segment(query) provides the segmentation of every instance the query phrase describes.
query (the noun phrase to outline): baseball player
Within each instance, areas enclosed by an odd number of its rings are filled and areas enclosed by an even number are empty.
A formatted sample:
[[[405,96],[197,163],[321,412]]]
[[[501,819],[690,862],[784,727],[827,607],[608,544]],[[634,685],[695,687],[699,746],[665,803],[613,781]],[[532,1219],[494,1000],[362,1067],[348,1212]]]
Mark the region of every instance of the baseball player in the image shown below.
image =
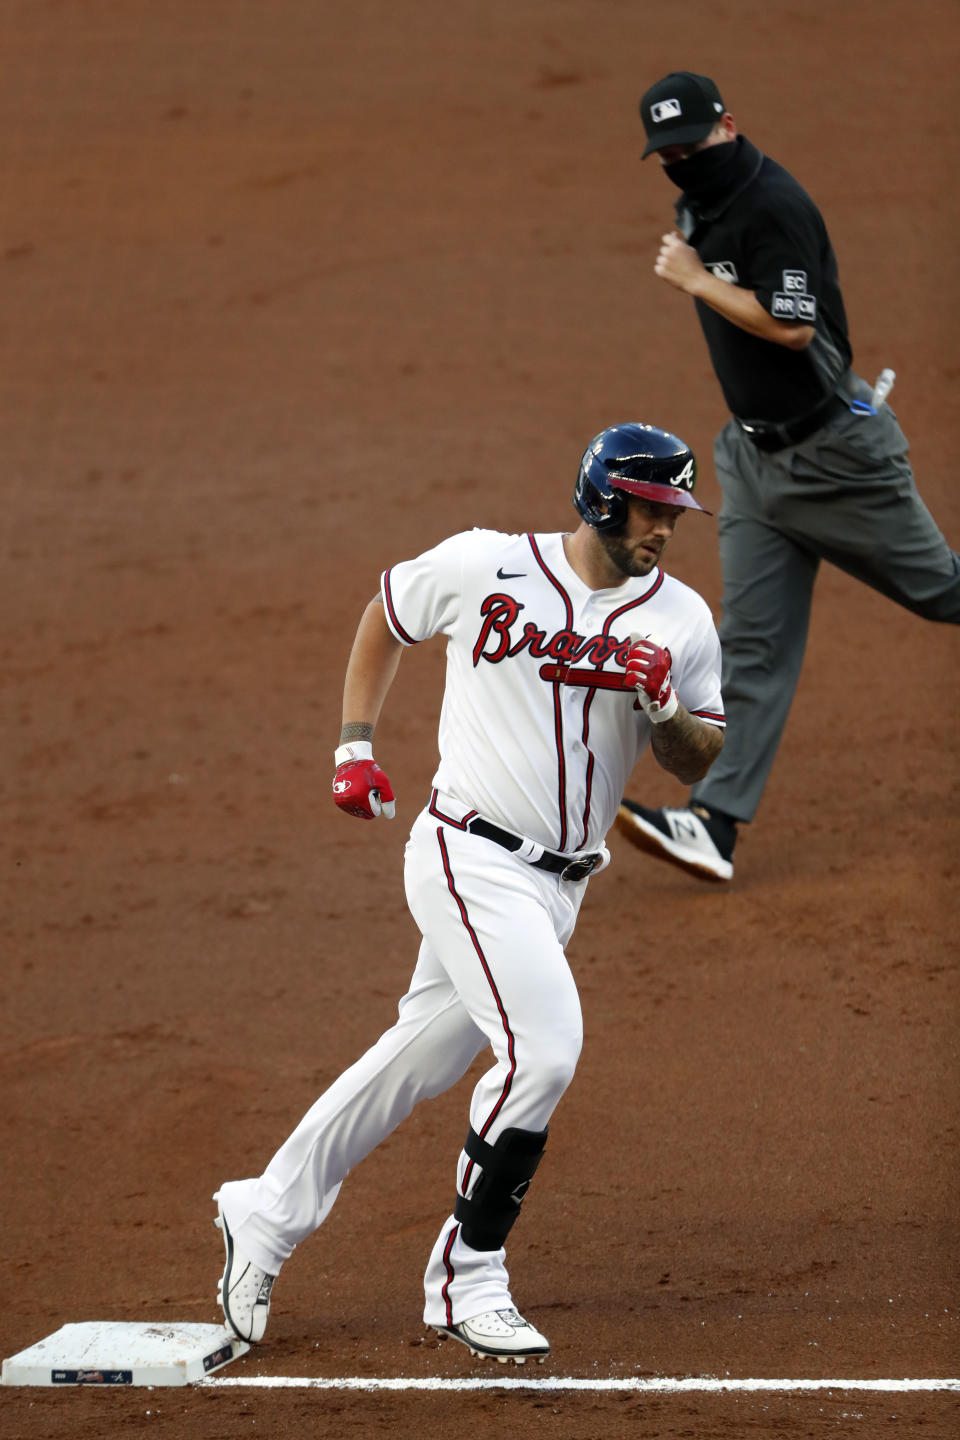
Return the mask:
[[[447,673],[439,727],[440,760],[429,801],[414,822],[406,847],[405,896],[422,936],[417,964],[394,1025],[317,1100],[259,1177],[223,1183],[215,1196],[227,1254],[219,1297],[229,1327],[245,1341],[263,1338],[275,1278],[293,1251],[327,1216],[348,1173],[423,1100],[448,1090],[486,1048],[492,1061],[473,1091],[467,1135],[458,1161],[453,1209],[441,1228],[426,1267],[424,1322],[479,1355],[521,1362],[547,1356],[550,1343],[515,1307],[505,1262],[505,1241],[543,1154],[551,1115],[574,1074],[583,1038],[579,994],[564,955],[590,875],[610,861],[604,842],[630,772],[648,744],[661,766],[688,782],[704,775],[722,746],[719,640],[706,602],[662,569],[663,552],[683,511],[703,509],[694,498],[695,458],[682,440],[653,426],[625,423],[598,434],[582,458],[573,498],[581,523],[572,534],[507,534],[474,528],[388,570],[362,618],[347,667],[332,797],[343,812],[362,819],[395,815],[394,789],[372,754],[374,729],[403,651],[440,633],[447,639]]]

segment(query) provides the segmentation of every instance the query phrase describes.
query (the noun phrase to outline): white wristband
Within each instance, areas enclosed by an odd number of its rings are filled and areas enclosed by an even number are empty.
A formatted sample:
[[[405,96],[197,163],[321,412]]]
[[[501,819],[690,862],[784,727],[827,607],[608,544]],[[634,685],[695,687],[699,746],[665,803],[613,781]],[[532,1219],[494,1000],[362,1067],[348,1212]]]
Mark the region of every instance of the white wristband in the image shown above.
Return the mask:
[[[662,707],[650,699],[642,687],[638,686],[637,691],[640,702],[648,719],[653,724],[661,724],[673,718],[679,707],[679,701],[676,690],[672,688],[669,698]]]
[[[372,761],[373,757],[372,741],[353,741],[338,747],[335,751],[335,766],[338,767],[351,761]]]
[[[671,689],[670,695],[664,706],[654,705],[646,712],[653,724],[663,723],[673,718],[679,707],[679,700],[675,689]]]

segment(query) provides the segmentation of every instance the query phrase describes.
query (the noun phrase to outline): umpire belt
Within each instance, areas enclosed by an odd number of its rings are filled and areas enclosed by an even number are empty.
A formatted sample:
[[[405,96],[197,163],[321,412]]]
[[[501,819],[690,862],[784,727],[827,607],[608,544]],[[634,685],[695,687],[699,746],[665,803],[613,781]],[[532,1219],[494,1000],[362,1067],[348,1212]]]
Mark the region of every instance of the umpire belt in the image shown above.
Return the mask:
[[[603,857],[598,853],[580,856],[575,859],[545,850],[539,857],[526,862],[535,868],[558,874],[561,880],[577,882],[584,880],[602,863]],[[525,843],[522,838],[498,826],[479,817],[466,820],[464,828],[469,832],[490,840],[511,852],[519,851]]]
[[[757,448],[765,452],[775,452],[799,443],[820,429],[834,413],[847,409],[847,403],[836,394],[831,394],[812,410],[796,418],[782,422],[748,421],[735,417],[736,423]]]

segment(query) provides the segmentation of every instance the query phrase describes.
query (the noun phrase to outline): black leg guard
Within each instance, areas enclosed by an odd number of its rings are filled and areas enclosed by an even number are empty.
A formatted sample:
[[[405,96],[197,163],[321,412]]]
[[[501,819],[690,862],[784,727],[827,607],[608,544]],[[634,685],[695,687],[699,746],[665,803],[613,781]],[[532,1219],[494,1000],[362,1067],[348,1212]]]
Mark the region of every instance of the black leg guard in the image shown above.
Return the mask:
[[[476,1250],[495,1250],[502,1247],[508,1233],[518,1216],[523,1199],[542,1157],[549,1130],[534,1132],[515,1128],[504,1131],[492,1146],[483,1140],[470,1127],[464,1149],[469,1157],[482,1167],[482,1173],[469,1198],[458,1195],[454,1213],[461,1226],[461,1235],[467,1245]]]

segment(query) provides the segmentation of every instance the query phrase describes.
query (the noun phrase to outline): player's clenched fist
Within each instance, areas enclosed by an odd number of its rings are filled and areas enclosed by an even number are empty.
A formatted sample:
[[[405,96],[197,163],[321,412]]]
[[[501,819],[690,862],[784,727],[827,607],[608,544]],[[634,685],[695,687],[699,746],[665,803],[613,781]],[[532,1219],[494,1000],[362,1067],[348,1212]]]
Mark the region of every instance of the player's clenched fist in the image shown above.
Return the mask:
[[[349,745],[341,746],[335,753],[336,770],[332,785],[334,800],[337,806],[349,814],[358,818],[371,819],[382,815],[392,819],[395,815],[395,796],[388,778],[373,759],[370,742],[354,742]]]
[[[632,644],[627,656],[625,669],[627,687],[636,689],[639,701],[651,723],[658,724],[670,720],[676,713],[679,702],[672,684],[671,670],[672,660],[669,648],[660,645],[651,637],[631,636]]]

